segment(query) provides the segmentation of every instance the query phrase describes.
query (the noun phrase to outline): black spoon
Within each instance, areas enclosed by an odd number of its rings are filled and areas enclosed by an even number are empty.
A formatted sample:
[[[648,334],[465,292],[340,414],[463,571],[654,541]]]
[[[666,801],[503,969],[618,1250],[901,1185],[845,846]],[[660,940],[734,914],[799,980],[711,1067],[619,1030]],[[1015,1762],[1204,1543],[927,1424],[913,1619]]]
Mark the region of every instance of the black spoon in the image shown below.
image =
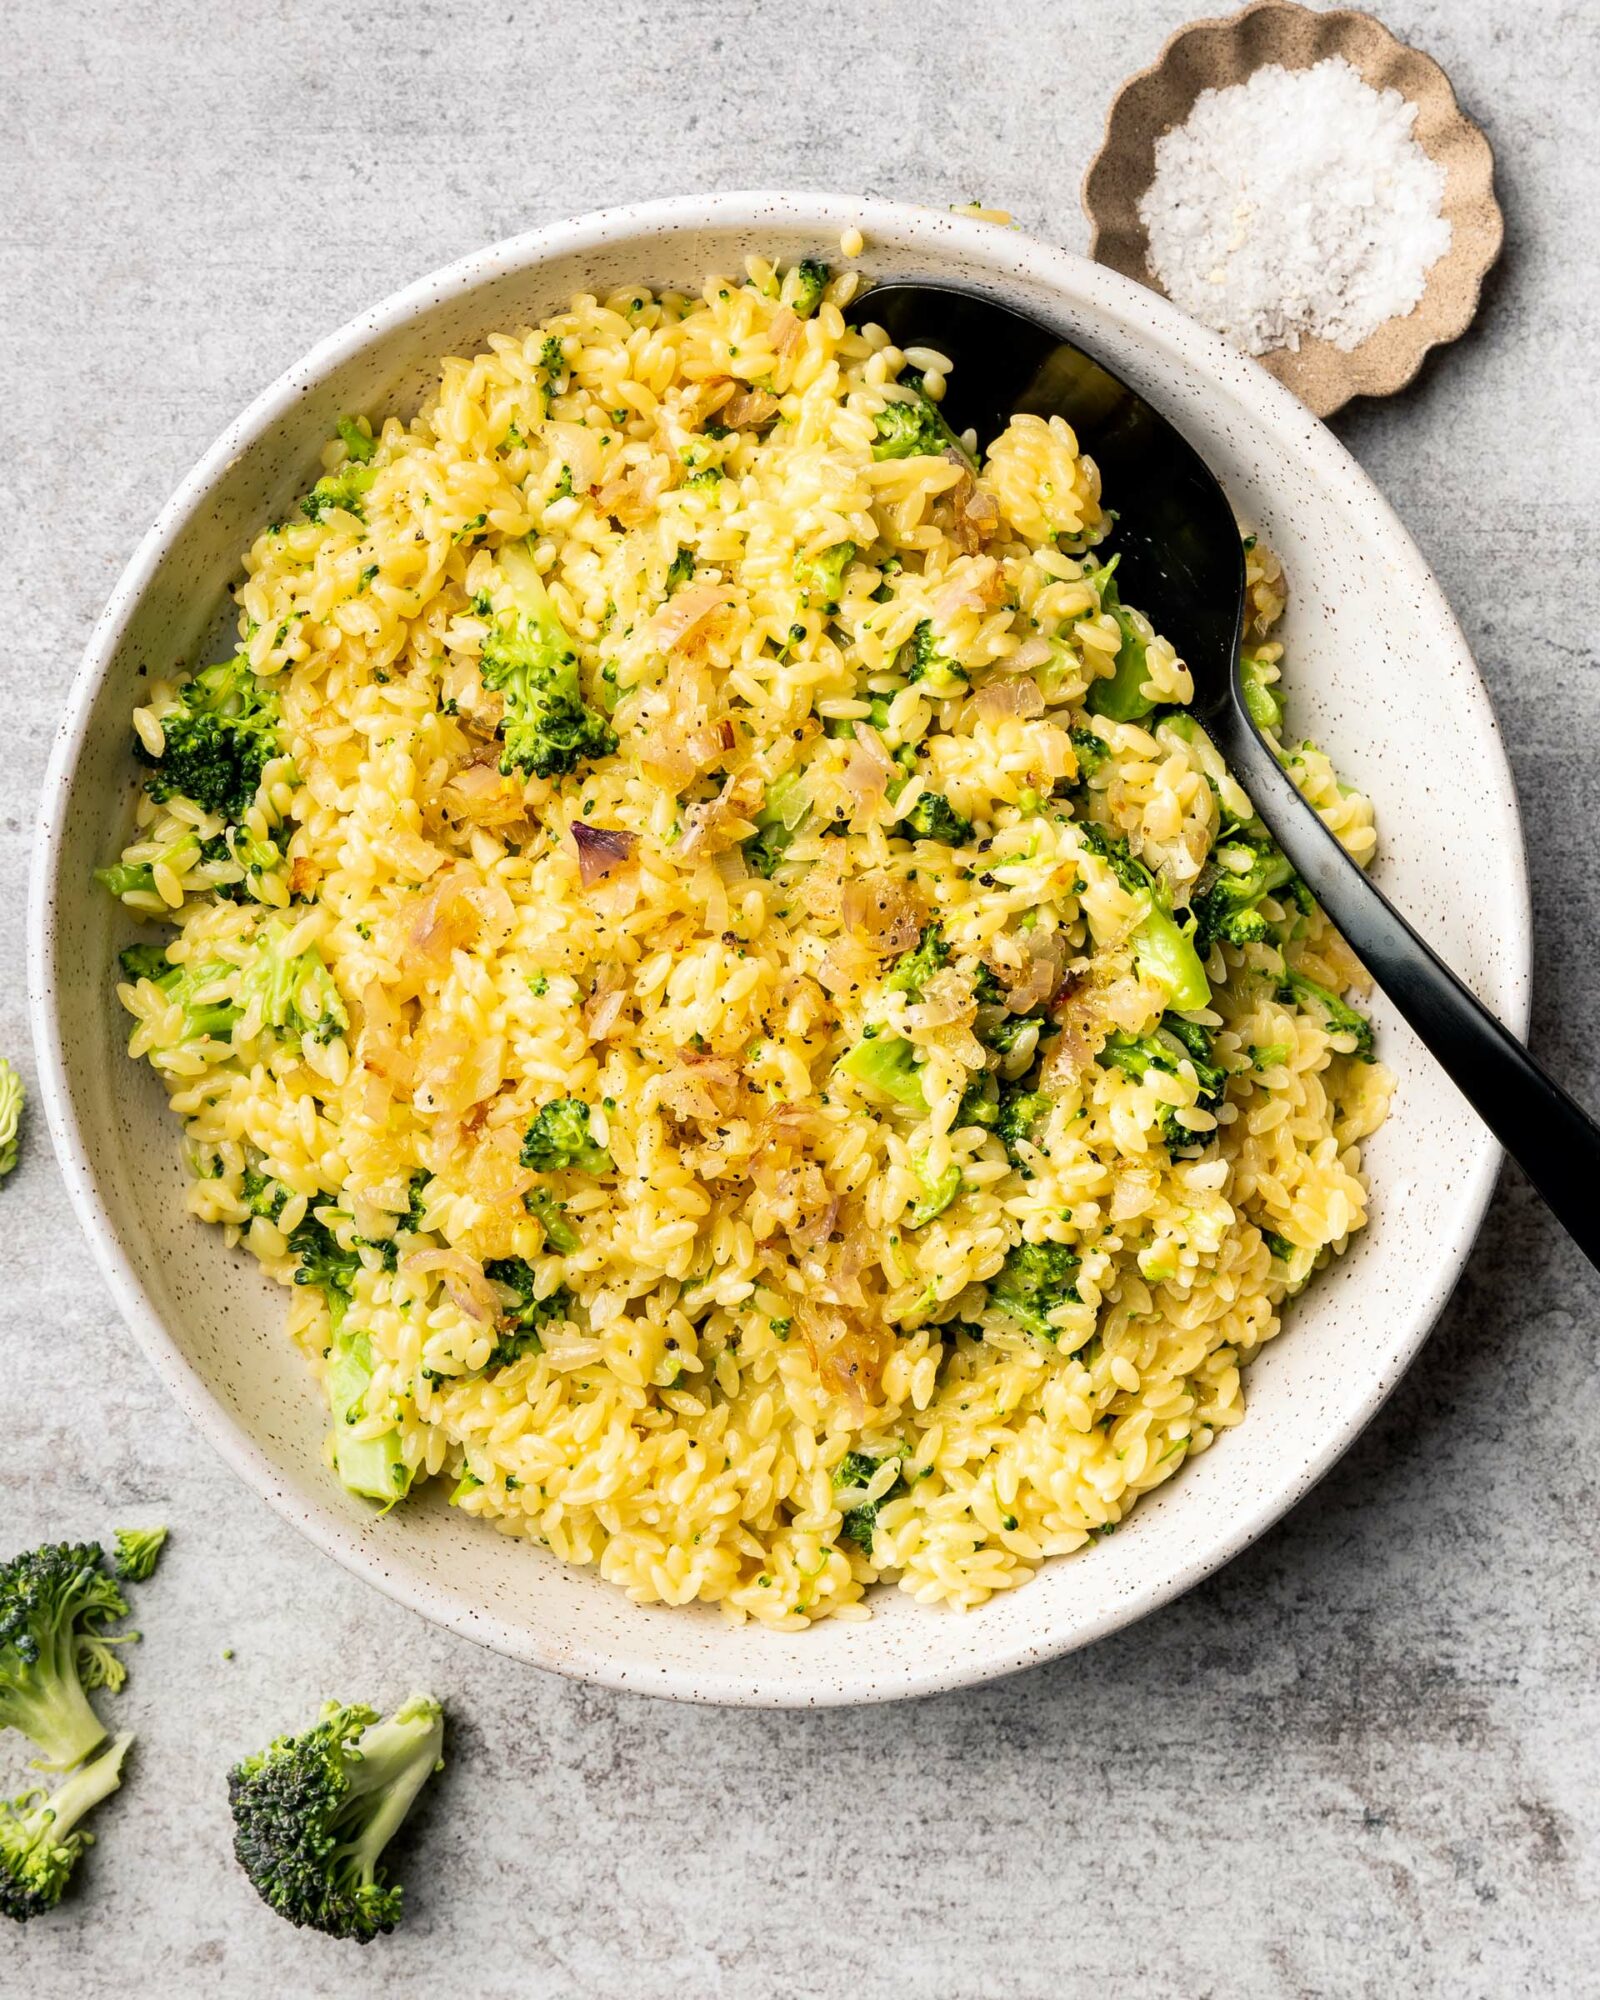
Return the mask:
[[[1063,416],[1098,467],[1118,519],[1110,547],[1120,552],[1119,589],[1175,645],[1194,679],[1195,711],[1247,792],[1269,832],[1373,977],[1551,1207],[1592,1263],[1600,1267],[1600,1129],[1439,959],[1354,863],[1299,793],[1249,715],[1240,676],[1246,575],[1241,538],[1219,481],[1171,423],[1093,358],[1039,322],[980,296],[934,283],[889,281],[863,294],[852,317],[882,326],[899,347],[927,346],[954,364],[942,411],[958,432],[971,428],[987,442],[1018,412]]]

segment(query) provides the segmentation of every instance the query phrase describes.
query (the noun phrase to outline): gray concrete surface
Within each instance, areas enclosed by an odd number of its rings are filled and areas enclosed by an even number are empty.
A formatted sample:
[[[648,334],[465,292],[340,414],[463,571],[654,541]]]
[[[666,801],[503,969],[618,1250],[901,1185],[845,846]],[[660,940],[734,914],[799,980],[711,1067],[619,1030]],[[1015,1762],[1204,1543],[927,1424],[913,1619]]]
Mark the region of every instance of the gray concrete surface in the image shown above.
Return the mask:
[[[1557,1995],[1600,1992],[1600,1693],[1596,1687],[1600,1285],[1514,1173],[1425,1358],[1341,1468],[1264,1543],[1173,1608],[1087,1653],[998,1686],[896,1709],[811,1715],[697,1712],[545,1679],[443,1634],[334,1569],[238,1484],[171,1405],[111,1311],[37,1123],[0,1203],[0,1544],[105,1528],[136,1510],[176,1526],[121,1715],[141,1734],[137,1763],[69,1909],[0,1940],[0,1992],[21,1996],[544,1996]],[[0,5],[0,368],[7,533],[0,571],[0,1045],[29,1069],[22,981],[24,884],[37,792],[56,712],[90,622],[151,515],[225,420],[317,337],[401,282],[520,226],[630,197],[738,185],[836,186],[943,203],[981,194],[1052,240],[1083,245],[1076,189],[1112,90],[1185,15],[1182,3],[718,5],[718,0],[255,0],[4,0]],[[1599,1104],[1600,403],[1592,390],[1600,329],[1600,12],[1545,0],[1391,0],[1390,23],[1441,59],[1498,148],[1509,245],[1475,334],[1431,363],[1411,393],[1337,422],[1437,565],[1491,683],[1528,811],[1539,946],[1535,1046],[1576,1089]],[[304,1713],[328,1686],[396,1693],[417,1682],[451,1698],[453,1758],[411,1841],[405,1928],[365,1954],[283,1928],[232,1867],[221,1775],[232,1755]]]

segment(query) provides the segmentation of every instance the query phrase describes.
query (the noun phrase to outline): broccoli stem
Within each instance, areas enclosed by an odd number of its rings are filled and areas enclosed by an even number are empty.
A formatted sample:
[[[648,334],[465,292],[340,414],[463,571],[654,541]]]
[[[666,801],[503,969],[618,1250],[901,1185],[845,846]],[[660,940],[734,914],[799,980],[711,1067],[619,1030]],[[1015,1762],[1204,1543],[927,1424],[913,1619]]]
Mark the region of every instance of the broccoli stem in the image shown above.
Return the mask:
[[[363,1879],[371,1879],[385,1847],[399,1829],[426,1780],[438,1766],[443,1743],[443,1715],[437,1703],[425,1696],[412,1696],[390,1719],[370,1725],[361,1735],[349,1762],[349,1796],[352,1801],[381,1791],[384,1795],[349,1851]]]
[[[373,1439],[355,1436],[351,1427],[366,1414],[366,1398],[372,1382],[373,1369],[370,1338],[365,1332],[349,1329],[344,1324],[345,1306],[338,1294],[329,1293],[327,1302],[335,1326],[326,1380],[334,1423],[333,1442],[335,1469],[342,1484],[353,1494],[381,1502],[387,1512],[407,1493],[413,1475],[401,1452],[398,1430],[391,1428]]]

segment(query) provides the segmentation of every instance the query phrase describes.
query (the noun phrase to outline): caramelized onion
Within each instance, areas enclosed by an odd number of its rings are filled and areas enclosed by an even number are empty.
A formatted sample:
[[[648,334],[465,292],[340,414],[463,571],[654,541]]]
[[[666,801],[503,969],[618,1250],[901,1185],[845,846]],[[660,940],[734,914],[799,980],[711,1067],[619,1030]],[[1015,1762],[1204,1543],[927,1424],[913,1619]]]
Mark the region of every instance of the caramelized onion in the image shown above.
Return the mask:
[[[409,1278],[425,1277],[437,1273],[450,1297],[464,1315],[481,1324],[489,1323],[499,1317],[502,1309],[499,1297],[479,1263],[457,1248],[425,1248],[402,1258],[398,1267],[400,1274]]]
[[[771,423],[778,413],[779,399],[768,391],[747,387],[739,387],[729,399],[722,410],[723,419],[731,429],[760,429]]]
[[[1041,714],[1045,706],[1043,695],[1034,681],[1026,676],[1019,675],[988,682],[974,697],[974,708],[977,715],[984,720],[999,721],[1011,718],[1030,719]]]
[[[687,636],[727,602],[725,587],[720,584],[708,582],[683,586],[654,617],[651,632],[664,650],[680,645]]]
[[[637,836],[622,829],[594,826],[581,819],[573,819],[569,829],[577,852],[581,884],[586,889],[630,859],[637,844]]]

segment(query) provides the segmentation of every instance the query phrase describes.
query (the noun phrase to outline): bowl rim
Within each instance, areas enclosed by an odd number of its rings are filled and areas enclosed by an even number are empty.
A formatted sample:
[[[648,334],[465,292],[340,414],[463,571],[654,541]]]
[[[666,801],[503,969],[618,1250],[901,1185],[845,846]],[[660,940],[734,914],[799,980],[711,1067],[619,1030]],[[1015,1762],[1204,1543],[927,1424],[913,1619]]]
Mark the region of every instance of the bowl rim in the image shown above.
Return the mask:
[[[1520,813],[1499,724],[1461,628],[1415,542],[1365,471],[1285,385],[1164,298],[1112,269],[1008,227],[923,205],[837,193],[753,189],[624,204],[542,226],[490,245],[404,286],[315,344],[227,425],[155,517],[94,624],[71,685],[49,758],[29,881],[26,986],[42,1108],[74,1212],[119,1312],[169,1393],[231,1469],[327,1556],[431,1621],[521,1661],[620,1691],[734,1706],[842,1706],[906,1698],[989,1681],[1087,1645],[1158,1609],[1239,1554],[1287,1513],[1353,1444],[1416,1356],[1457,1282],[1494,1190],[1501,1150],[1485,1127],[1464,1167],[1448,1237],[1434,1241],[1434,1277],[1412,1312],[1393,1374],[1375,1378],[1358,1408],[1218,1539],[1071,1630],[998,1645],[983,1657],[942,1664],[936,1647],[904,1670],[814,1679],[804,1694],[738,1677],[709,1663],[654,1662],[648,1672],[584,1645],[554,1647],[488,1609],[459,1604],[412,1567],[393,1568],[379,1545],[330,1505],[299,1496],[179,1350],[134,1270],[99,1195],[86,1141],[73,1110],[55,991],[54,960],[67,799],[94,702],[135,610],[175,543],[233,460],[334,368],[430,307],[562,255],[602,250],[613,239],[705,227],[806,229],[829,241],[851,226],[903,239],[934,238],[967,255],[980,285],[998,261],[1066,298],[1134,320],[1188,372],[1222,377],[1284,445],[1311,460],[1318,479],[1365,510],[1406,581],[1472,670],[1460,684],[1498,766],[1515,847],[1505,927],[1508,1026],[1525,1037],[1531,997],[1531,904]]]

